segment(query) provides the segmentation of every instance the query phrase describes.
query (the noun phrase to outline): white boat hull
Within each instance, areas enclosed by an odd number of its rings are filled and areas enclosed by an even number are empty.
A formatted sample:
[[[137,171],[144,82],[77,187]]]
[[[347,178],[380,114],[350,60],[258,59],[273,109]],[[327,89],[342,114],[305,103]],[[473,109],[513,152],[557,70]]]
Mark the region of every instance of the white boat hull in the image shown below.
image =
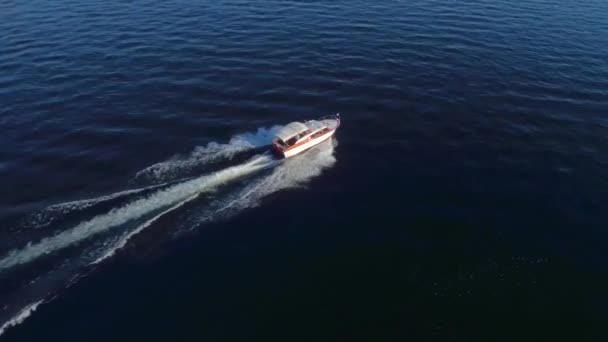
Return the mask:
[[[296,155],[305,151],[331,138],[334,134],[336,130],[334,129],[315,139],[313,139],[301,145],[291,149],[281,152],[283,157],[287,158]]]

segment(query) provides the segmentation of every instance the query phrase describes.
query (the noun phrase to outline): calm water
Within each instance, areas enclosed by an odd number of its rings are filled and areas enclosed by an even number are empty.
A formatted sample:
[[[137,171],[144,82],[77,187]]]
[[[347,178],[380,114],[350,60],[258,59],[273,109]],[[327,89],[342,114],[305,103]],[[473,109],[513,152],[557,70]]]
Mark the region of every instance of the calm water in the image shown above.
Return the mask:
[[[276,0],[178,1],[8,1],[0,1],[0,336],[8,340],[67,340],[145,338],[220,340],[348,341],[357,340],[600,340],[608,315],[607,274],[608,167],[608,2],[561,0],[282,1]],[[340,111],[344,122],[333,141],[287,161],[276,161],[265,151],[274,131],[288,122],[316,117]]]

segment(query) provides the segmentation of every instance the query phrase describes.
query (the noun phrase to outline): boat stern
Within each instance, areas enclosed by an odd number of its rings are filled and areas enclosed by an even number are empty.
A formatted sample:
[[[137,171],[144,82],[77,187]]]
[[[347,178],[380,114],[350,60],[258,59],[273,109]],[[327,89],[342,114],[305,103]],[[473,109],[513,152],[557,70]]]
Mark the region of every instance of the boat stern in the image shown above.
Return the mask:
[[[283,158],[285,158],[285,150],[283,146],[281,144],[278,139],[274,139],[272,143],[272,147],[271,149],[273,153],[274,154],[278,157]]]

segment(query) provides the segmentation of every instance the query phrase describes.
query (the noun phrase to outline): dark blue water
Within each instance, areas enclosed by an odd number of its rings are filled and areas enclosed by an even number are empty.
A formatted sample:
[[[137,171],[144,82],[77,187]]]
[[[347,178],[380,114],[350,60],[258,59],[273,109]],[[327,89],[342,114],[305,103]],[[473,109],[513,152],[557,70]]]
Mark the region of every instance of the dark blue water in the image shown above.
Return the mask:
[[[608,231],[608,3],[604,1],[541,0],[303,1],[258,0],[194,1],[31,1],[0,1],[0,338],[8,340],[162,339],[319,341],[386,340],[604,340],[608,309]],[[273,133],[283,124],[341,111],[344,122],[333,141],[286,161],[276,161],[265,151]]]

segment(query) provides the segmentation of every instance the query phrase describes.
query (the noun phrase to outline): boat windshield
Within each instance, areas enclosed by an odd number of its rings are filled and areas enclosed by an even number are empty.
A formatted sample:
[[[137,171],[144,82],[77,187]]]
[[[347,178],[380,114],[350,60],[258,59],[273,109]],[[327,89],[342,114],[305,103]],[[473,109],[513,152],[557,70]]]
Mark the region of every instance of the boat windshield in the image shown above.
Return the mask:
[[[321,122],[317,120],[311,120],[306,123],[306,124],[310,129],[311,130],[316,131],[314,130],[319,130],[325,127],[325,125]]]

